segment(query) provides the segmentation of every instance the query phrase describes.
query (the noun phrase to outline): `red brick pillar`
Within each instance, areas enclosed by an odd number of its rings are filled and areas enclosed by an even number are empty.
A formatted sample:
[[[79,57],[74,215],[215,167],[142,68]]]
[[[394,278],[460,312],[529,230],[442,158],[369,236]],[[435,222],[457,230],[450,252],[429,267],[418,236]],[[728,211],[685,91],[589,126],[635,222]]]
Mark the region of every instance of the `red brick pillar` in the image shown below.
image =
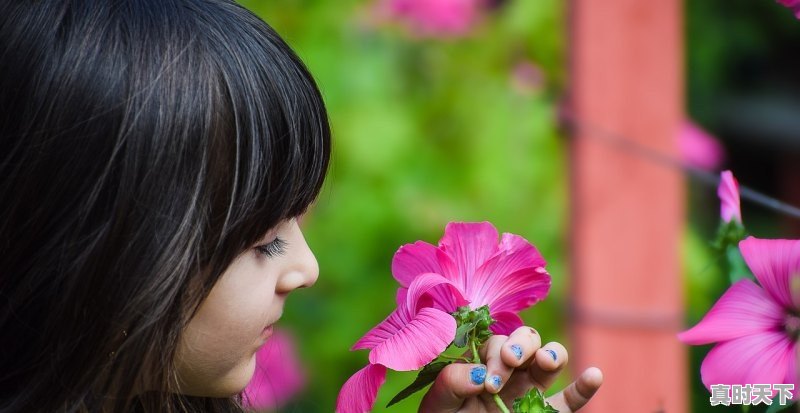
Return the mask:
[[[661,153],[676,156],[675,136],[683,116],[682,2],[678,0],[571,0],[570,5],[570,105],[567,113],[584,125],[575,129],[571,149],[571,289],[573,325],[572,364],[574,372],[594,364],[605,372],[605,385],[585,410],[589,412],[679,413],[688,411],[687,382],[687,350],[675,337],[682,324],[683,305],[680,269],[679,245],[684,225],[684,189],[681,173],[619,149],[594,133],[602,130],[622,136]]]

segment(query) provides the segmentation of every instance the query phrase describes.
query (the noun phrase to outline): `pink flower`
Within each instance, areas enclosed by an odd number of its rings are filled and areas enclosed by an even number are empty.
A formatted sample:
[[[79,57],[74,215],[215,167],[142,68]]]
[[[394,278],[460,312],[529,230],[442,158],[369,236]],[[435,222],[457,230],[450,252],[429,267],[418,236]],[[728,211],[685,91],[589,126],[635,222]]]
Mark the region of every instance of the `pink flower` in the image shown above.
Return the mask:
[[[488,304],[492,317],[498,322],[493,325],[493,332],[501,334],[508,334],[523,324],[517,313],[531,306],[546,297],[550,289],[551,279],[545,268],[546,262],[536,248],[523,238],[515,234],[503,233],[498,245],[498,231],[488,222],[476,223],[449,223],[437,247],[421,241],[401,247],[395,255],[392,264],[393,275],[402,287],[408,287],[417,276],[426,273],[440,274],[453,285],[473,310]],[[446,294],[453,289],[437,289],[432,292],[433,306],[452,314],[458,307],[454,297]]]
[[[431,302],[431,293],[440,287],[451,288],[449,281],[437,274],[428,273],[420,275],[407,289],[400,289],[397,296],[398,308],[376,327],[368,333],[353,346],[352,350],[366,348],[371,349],[369,358],[370,364],[357,372],[344,384],[337,399],[336,413],[363,413],[371,410],[380,387],[385,380],[386,366],[398,371],[408,371],[418,369],[434,359],[449,346],[455,336],[456,322],[453,316],[447,312],[429,306]],[[452,291],[455,304],[466,304],[457,291]]]
[[[399,371],[416,370],[433,360],[450,345],[455,336],[456,322],[451,314],[460,306],[468,305],[474,309],[488,304],[492,317],[497,321],[491,328],[496,333],[507,334],[523,324],[517,313],[543,299],[549,291],[551,280],[544,267],[546,263],[537,250],[523,238],[513,234],[503,234],[498,245],[498,233],[490,223],[449,223],[438,247],[421,241],[402,246],[394,256],[391,271],[401,286],[397,295],[398,308],[357,342],[352,349],[370,349],[369,365],[355,374],[343,387],[337,401],[337,413],[367,412],[374,402],[378,389],[385,379],[386,370],[374,366],[379,365]]]
[[[800,0],[776,0],[781,4],[789,8],[794,12],[796,17],[800,20]]]
[[[696,345],[717,343],[704,360],[701,367],[702,382],[709,388],[713,384],[738,384],[781,383],[794,384],[796,390],[800,384],[797,359],[797,341],[800,334],[800,253],[800,240],[766,240],[750,237],[740,242],[741,253],[761,286],[748,279],[741,280],[732,285],[715,304],[698,325],[678,335],[679,339],[686,343]]]
[[[385,381],[386,375],[386,367],[379,364],[369,364],[351,376],[343,386],[337,399],[336,413],[364,413],[372,410],[379,389]]]
[[[484,7],[483,0],[379,0],[377,7],[378,13],[386,18],[398,21],[405,26],[414,35],[422,37],[460,37],[469,33],[480,18],[482,10]]]
[[[718,188],[718,193],[721,203],[721,217],[725,223],[735,220],[740,223],[742,223],[740,205],[739,186],[738,182],[731,171],[726,170],[721,173],[721,179]]]
[[[690,121],[683,121],[678,138],[678,149],[685,163],[696,168],[709,171],[717,169],[723,161],[725,157],[724,149],[717,139]]]
[[[294,350],[295,346],[291,336],[287,333],[276,329],[265,345],[256,352],[256,368],[252,379],[243,392],[243,402],[246,408],[257,410],[269,410],[281,406],[305,387],[305,375]]]

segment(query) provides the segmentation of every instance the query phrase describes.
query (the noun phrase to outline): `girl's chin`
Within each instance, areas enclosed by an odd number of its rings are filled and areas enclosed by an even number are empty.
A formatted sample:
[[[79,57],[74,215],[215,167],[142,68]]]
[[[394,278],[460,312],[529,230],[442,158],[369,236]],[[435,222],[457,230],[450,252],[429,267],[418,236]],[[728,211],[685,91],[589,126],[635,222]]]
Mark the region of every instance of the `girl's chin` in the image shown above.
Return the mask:
[[[245,366],[243,366],[228,382],[220,392],[219,397],[230,397],[241,393],[252,379],[255,373],[257,355],[254,353]]]

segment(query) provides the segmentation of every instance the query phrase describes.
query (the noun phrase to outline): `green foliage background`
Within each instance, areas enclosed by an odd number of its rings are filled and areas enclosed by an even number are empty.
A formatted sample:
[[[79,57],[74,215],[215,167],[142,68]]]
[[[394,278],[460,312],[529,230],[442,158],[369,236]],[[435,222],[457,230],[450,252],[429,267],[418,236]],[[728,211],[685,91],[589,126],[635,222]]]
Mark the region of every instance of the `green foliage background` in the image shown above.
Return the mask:
[[[304,397],[282,411],[331,412],[343,381],[367,362],[367,351],[348,352],[352,344],[393,310],[396,285],[389,270],[393,254],[402,244],[422,240],[436,244],[448,221],[490,221],[502,232],[518,233],[536,245],[547,260],[554,281],[550,298],[523,314],[528,324],[538,328],[545,340],[564,340],[564,318],[566,206],[565,145],[557,130],[554,100],[564,80],[564,2],[556,0],[513,1],[488,16],[472,37],[455,40],[414,39],[395,27],[377,27],[368,21],[369,0],[250,0],[241,2],[273,26],[299,54],[316,78],[326,100],[334,133],[333,163],[323,194],[304,223],[306,236],[319,261],[321,273],[315,288],[295,293],[288,301],[283,323],[297,334],[302,357],[309,369],[309,387]],[[520,93],[511,86],[512,67],[523,58],[535,61],[544,71],[548,86],[538,93]],[[375,406],[381,412],[391,397],[413,380],[414,373],[390,373]],[[395,412],[416,412],[421,394],[388,409]]]
[[[396,27],[381,26],[370,20],[368,10],[374,0],[238,0],[273,26],[301,56],[317,79],[328,106],[334,132],[333,163],[323,194],[304,223],[305,234],[320,263],[321,275],[316,287],[292,294],[285,311],[284,326],[294,331],[309,371],[309,387],[303,398],[281,411],[331,412],[343,381],[367,362],[367,351],[349,352],[349,347],[394,308],[395,283],[390,272],[391,257],[400,245],[421,239],[436,244],[448,221],[492,221],[501,232],[519,233],[534,243],[548,260],[554,286],[548,299],[522,315],[547,340],[558,340],[570,347],[565,331],[566,286],[567,180],[565,144],[556,126],[556,105],[565,88],[566,3],[558,0],[510,1],[488,16],[470,37],[462,39],[416,39]],[[695,121],[713,131],[725,130],[720,107],[726,96],[754,87],[753,79],[780,79],[781,74],[792,77],[796,54],[784,52],[796,46],[797,22],[788,10],[770,1],[734,0],[689,0],[685,2],[687,111]],[[687,303],[687,326],[697,322],[728,286],[711,246],[719,219],[715,189],[691,183],[683,253]],[[514,65],[529,59],[541,68],[547,83],[539,92],[521,93],[510,83]],[[699,365],[710,346],[690,347],[692,412],[709,411],[708,394],[699,379]],[[773,213],[754,210],[744,203],[745,221],[754,234],[764,237],[780,235]],[[382,411],[391,397],[413,380],[414,373],[391,373],[379,396],[375,411]],[[397,412],[416,412],[421,393],[387,410]],[[740,148],[748,163],[767,161],[753,157],[751,148]],[[747,165],[734,163],[726,166],[745,173]],[[731,149],[723,133],[720,139]]]

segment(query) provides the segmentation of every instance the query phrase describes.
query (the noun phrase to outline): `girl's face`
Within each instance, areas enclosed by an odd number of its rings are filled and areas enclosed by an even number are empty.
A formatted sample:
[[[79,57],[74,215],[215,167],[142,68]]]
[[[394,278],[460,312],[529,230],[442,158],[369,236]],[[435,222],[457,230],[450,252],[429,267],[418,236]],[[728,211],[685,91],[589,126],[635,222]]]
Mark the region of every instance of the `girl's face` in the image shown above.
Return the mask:
[[[295,289],[313,285],[318,277],[318,265],[301,232],[296,220],[292,219],[283,222],[268,232],[258,245],[244,252],[226,269],[182,334],[176,358],[177,370],[181,393],[194,396],[227,397],[240,392],[247,385],[253,374],[255,366],[255,353],[269,338],[273,324],[280,318],[287,295]]]

